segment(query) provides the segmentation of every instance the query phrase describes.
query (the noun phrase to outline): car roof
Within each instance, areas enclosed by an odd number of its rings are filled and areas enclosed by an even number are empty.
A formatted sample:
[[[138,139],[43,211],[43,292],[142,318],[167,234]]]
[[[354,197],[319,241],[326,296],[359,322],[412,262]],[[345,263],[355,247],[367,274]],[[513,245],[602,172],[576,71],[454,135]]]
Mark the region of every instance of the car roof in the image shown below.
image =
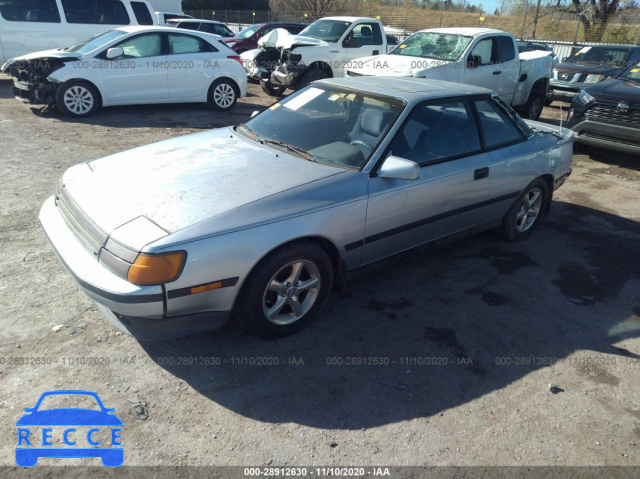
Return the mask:
[[[171,19],[167,19],[166,22],[169,23],[195,22],[196,22],[212,24],[217,24],[226,25],[224,22],[212,20],[208,20],[192,18],[175,18]]]
[[[418,33],[427,31],[432,32],[455,34],[458,34],[464,36],[475,36],[485,34],[498,34],[509,35],[508,33],[501,30],[493,29],[489,28],[469,27],[443,27],[439,28],[431,28],[422,30]]]
[[[344,88],[351,88],[379,95],[390,96],[408,101],[418,101],[424,99],[427,92],[430,99],[476,95],[490,95],[495,92],[485,88],[460,83],[438,80],[424,79],[408,77],[404,78],[390,77],[356,76],[358,77],[340,77],[321,80],[319,83],[329,84]]]
[[[179,33],[200,36],[207,35],[203,38],[207,38],[216,37],[221,38],[220,36],[206,32],[196,30],[184,29],[174,27],[162,26],[127,26],[111,29],[114,30],[119,30],[128,33],[153,32],[162,32],[173,31]]]

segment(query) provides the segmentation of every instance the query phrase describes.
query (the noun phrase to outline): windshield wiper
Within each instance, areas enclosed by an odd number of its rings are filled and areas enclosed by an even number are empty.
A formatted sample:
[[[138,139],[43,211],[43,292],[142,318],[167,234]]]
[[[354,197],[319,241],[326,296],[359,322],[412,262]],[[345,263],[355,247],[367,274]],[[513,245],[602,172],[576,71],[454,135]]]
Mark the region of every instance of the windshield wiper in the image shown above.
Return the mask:
[[[237,126],[240,128],[240,127],[244,129],[256,142],[262,143],[262,142],[259,138],[258,134],[253,130],[245,124],[241,124]]]
[[[266,143],[275,145],[280,146],[301,156],[311,162],[316,162],[312,155],[305,151],[299,148],[284,142],[276,140],[259,140],[262,145]]]

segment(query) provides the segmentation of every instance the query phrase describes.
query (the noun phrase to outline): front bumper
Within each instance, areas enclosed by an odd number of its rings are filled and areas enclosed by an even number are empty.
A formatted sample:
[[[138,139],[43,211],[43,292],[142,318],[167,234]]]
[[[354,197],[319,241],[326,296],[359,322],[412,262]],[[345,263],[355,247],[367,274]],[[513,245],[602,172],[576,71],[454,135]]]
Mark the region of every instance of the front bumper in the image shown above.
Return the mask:
[[[217,329],[225,325],[231,319],[232,311],[218,311],[177,316],[161,319],[152,319],[127,316],[115,313],[99,303],[96,303],[100,311],[112,325],[139,340],[146,341],[164,340]]]
[[[231,316],[230,311],[200,313],[166,317],[166,295],[162,285],[140,286],[132,284],[109,271],[84,247],[68,226],[58,210],[53,196],[46,200],[41,209],[39,218],[45,233],[54,251],[62,263],[79,285],[86,295],[95,301],[99,309],[111,323],[123,331],[141,340],[154,339],[162,339],[187,335],[200,331],[216,329],[224,324]]]
[[[574,139],[578,143],[634,154],[640,154],[640,128],[628,127],[589,120],[582,120],[568,126],[576,133]]]

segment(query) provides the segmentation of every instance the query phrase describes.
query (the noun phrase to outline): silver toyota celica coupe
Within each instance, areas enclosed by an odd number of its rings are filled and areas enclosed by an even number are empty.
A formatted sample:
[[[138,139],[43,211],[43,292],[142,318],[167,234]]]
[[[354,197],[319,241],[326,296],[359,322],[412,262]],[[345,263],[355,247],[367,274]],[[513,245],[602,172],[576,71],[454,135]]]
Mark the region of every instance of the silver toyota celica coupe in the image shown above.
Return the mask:
[[[68,170],[41,209],[40,221],[58,257],[87,294],[112,324],[142,340],[168,338],[217,328],[234,315],[247,330],[265,337],[279,337],[293,333],[309,323],[328,298],[333,287],[342,287],[351,272],[397,254],[491,228],[510,241],[526,238],[549,209],[554,190],[561,186],[570,174],[574,133],[545,124],[523,120],[490,90],[449,82],[352,76],[318,81],[278,102],[241,125],[180,137],[76,165]]]

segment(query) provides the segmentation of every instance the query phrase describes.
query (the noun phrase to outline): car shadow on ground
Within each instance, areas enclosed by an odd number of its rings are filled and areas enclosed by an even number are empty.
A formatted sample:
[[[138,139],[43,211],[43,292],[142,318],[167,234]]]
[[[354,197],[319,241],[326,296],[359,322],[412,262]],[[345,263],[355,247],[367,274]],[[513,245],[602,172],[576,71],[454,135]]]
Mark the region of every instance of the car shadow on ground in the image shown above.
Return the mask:
[[[210,109],[206,104],[198,103],[161,104],[126,106],[118,106],[102,108],[93,115],[86,118],[69,118],[56,109],[44,113],[41,105],[30,107],[34,115],[55,119],[69,123],[85,124],[113,128],[138,128],[142,127],[153,128],[184,128],[207,129],[224,127],[241,123],[249,119],[254,111],[260,111],[266,108],[264,104],[254,103],[245,98],[237,103],[230,111],[220,112]]]
[[[295,336],[270,342],[246,335],[232,323],[219,331],[170,341],[141,343],[148,355],[162,367],[211,400],[243,416],[271,423],[295,423],[320,428],[361,429],[436,415],[502,389],[537,370],[545,369],[542,380],[527,392],[577,394],[575,384],[588,383],[604,388],[618,385],[614,366],[569,364],[570,374],[558,374],[559,364],[567,365],[569,355],[581,351],[619,363],[638,359],[640,351],[627,351],[619,342],[638,335],[640,328],[640,223],[574,204],[557,202],[531,238],[519,243],[505,242],[488,233],[422,254],[351,281],[349,298],[334,294],[313,325]],[[218,366],[197,358],[214,358],[221,358]],[[181,358],[191,358],[192,364],[180,366]],[[551,381],[557,387],[549,392]]]

